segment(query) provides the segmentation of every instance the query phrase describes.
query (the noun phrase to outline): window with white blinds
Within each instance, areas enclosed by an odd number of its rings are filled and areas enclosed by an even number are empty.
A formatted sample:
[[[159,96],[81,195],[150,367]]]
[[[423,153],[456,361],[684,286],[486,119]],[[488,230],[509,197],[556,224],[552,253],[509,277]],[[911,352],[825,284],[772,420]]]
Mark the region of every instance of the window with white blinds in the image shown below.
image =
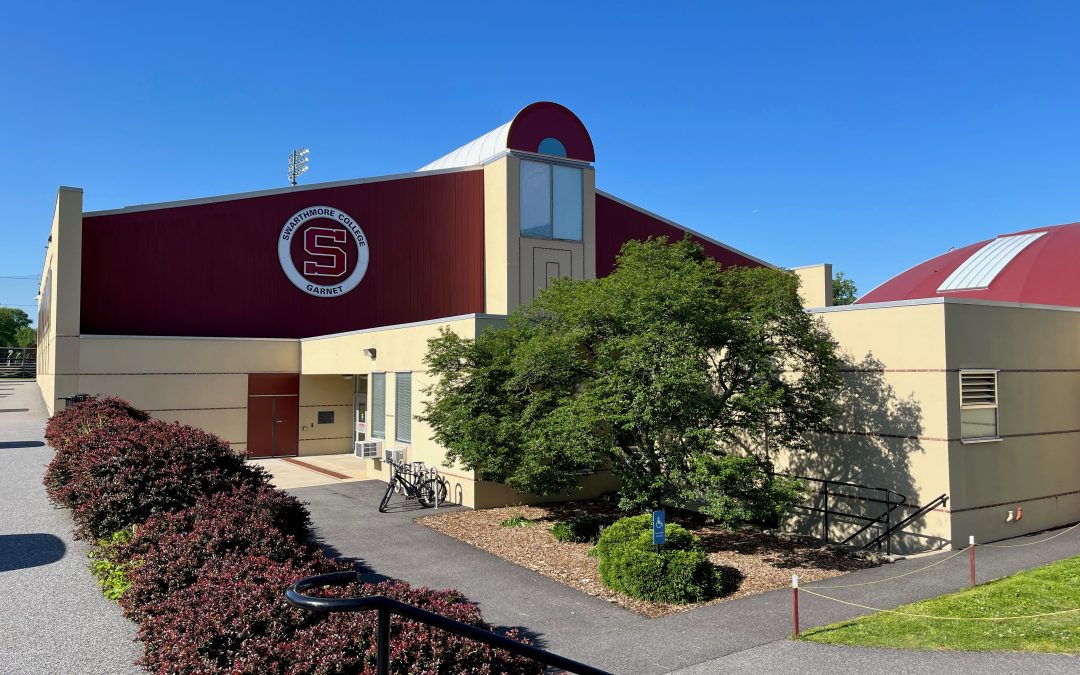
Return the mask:
[[[372,396],[370,431],[371,437],[377,439],[385,439],[386,388],[386,373],[372,373],[370,380],[371,384]]]
[[[395,374],[395,438],[397,442],[411,443],[411,422],[412,418],[411,411],[411,372],[400,372]]]
[[[997,371],[991,370],[961,370],[960,374],[960,406],[961,440],[982,440],[999,438],[998,413]]]

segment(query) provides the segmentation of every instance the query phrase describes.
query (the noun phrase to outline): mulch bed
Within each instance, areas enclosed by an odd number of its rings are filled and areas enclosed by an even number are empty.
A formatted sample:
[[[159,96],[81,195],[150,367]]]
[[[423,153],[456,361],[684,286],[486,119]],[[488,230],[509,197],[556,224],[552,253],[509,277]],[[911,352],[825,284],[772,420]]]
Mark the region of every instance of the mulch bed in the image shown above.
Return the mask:
[[[592,545],[557,541],[549,531],[556,522],[583,515],[601,516],[613,520],[626,514],[619,511],[610,498],[537,506],[522,506],[452,512],[420,518],[417,522],[583,592],[603,599],[651,618],[655,618],[790,586],[792,574],[799,574],[800,581],[815,582],[879,564],[874,557],[801,540],[778,536],[751,526],[732,531],[699,514],[668,510],[668,521],[678,523],[699,536],[710,558],[723,571],[725,590],[721,596],[706,603],[675,605],[638,600],[609,589],[599,579],[597,560],[586,554]],[[539,522],[525,527],[501,527],[500,522],[515,516],[522,516]]]

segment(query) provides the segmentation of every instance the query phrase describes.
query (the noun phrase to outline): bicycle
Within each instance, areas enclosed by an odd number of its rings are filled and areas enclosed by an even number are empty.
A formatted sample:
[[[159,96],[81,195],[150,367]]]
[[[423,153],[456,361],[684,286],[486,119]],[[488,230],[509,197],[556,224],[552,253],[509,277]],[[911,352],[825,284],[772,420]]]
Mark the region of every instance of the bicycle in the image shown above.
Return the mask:
[[[391,468],[391,473],[387,488],[381,501],[378,509],[380,513],[385,513],[390,500],[395,492],[404,493],[406,500],[416,499],[423,508],[436,507],[444,502],[447,496],[447,487],[445,481],[440,478],[435,468],[427,469],[423,462],[414,462],[408,465],[390,460],[386,460]]]

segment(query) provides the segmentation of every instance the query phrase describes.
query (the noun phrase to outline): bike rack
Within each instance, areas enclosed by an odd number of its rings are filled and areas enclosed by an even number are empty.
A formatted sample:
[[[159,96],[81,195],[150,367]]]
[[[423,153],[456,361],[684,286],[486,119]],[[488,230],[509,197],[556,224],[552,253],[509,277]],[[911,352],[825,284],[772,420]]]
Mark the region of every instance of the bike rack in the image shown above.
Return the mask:
[[[339,572],[309,577],[299,580],[286,589],[285,596],[288,603],[299,608],[323,613],[340,612],[377,611],[377,633],[376,637],[377,657],[376,666],[378,675],[389,675],[390,659],[390,619],[393,614],[447,631],[533,660],[545,665],[580,675],[611,675],[604,671],[511,639],[484,629],[457,621],[436,613],[383,596],[371,596],[356,598],[324,598],[305,595],[305,591],[326,586],[339,586],[360,581],[358,572]]]

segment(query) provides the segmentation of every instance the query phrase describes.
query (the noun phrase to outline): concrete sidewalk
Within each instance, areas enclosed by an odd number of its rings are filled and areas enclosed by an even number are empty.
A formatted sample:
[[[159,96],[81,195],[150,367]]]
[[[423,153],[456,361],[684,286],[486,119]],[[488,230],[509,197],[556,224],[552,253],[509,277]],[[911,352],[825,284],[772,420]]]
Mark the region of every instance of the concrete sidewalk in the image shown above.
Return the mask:
[[[86,546],[71,536],[72,522],[66,510],[56,509],[48,502],[40,479],[54,452],[44,443],[43,430],[47,415],[36,382],[0,380],[0,457],[4,462],[0,478],[0,586],[0,672],[9,675],[143,673],[133,663],[141,654],[134,624],[124,619],[118,607],[104,598],[87,568]]]
[[[938,653],[846,648],[791,641],[791,590],[785,589],[651,620],[565,586],[414,522],[415,517],[431,513],[396,499],[397,511],[380,515],[376,508],[386,484],[367,481],[296,489],[289,491],[308,502],[321,539],[336,553],[361,560],[371,579],[389,577],[438,588],[456,588],[481,605],[485,618],[498,625],[519,627],[546,649],[617,673],[662,673],[683,670],[688,673],[741,672],[807,672],[827,669],[833,673],[862,673],[881,668],[902,672],[952,672],[962,667],[988,673],[1063,673],[1080,671],[1080,658],[1055,655]],[[901,580],[826,592],[842,599],[885,609],[961,589],[967,586],[968,567],[966,554]],[[1012,549],[982,548],[978,550],[979,582],[986,581],[1080,553],[1080,528],[1044,543]],[[864,611],[804,594],[801,599],[801,622],[804,629],[858,616]],[[820,587],[888,579],[942,559],[948,552],[861,571],[821,582]]]

